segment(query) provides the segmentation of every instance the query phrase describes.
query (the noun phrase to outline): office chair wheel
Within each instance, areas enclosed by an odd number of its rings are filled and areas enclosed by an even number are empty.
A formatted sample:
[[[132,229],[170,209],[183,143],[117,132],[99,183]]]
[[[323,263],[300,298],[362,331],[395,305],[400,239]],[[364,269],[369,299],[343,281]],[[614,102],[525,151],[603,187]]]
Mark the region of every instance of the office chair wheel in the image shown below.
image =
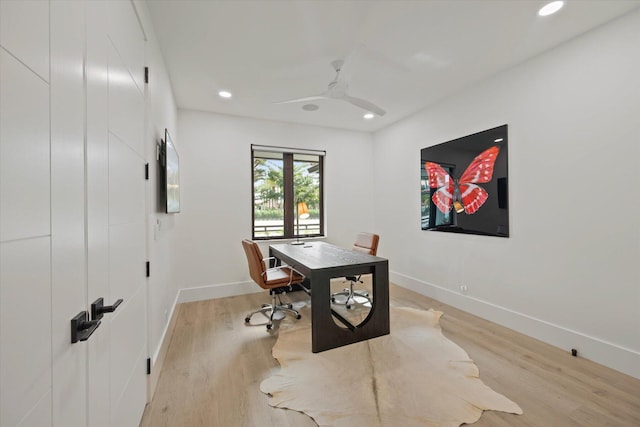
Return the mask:
[[[289,303],[288,305],[287,303],[287,307],[291,309],[293,308],[293,304]]]
[[[300,318],[301,320],[301,316],[299,313],[298,316],[297,314],[295,318],[299,320]]]
[[[332,297],[331,300],[331,302],[335,303],[336,299],[335,301],[335,297]]]
[[[250,323],[250,317],[245,317],[245,323]]]
[[[271,330],[272,329],[272,325],[271,324],[267,324],[266,327],[267,330]]]
[[[351,309],[352,307],[352,305],[348,304],[346,306],[347,309]]]

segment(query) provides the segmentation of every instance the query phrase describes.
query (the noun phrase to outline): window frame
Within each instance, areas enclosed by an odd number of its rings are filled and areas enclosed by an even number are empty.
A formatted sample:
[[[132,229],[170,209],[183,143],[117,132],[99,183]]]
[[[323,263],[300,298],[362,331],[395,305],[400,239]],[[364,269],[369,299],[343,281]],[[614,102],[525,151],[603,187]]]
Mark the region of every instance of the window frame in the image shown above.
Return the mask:
[[[324,204],[324,162],[326,155],[326,151],[273,146],[267,146],[251,144],[251,218],[252,240],[258,240],[262,241],[271,240],[288,240],[302,238],[310,238],[325,237],[324,226],[325,211]],[[254,176],[254,162],[256,158],[255,152],[282,153],[283,157],[283,236],[256,236],[255,217],[255,198],[256,192]],[[319,198],[319,232],[314,234],[296,234],[295,218],[294,183],[294,154],[307,155],[318,155],[318,170],[319,180],[318,184]]]
[[[447,226],[456,225],[457,217],[450,212],[447,214],[442,214],[437,208],[432,199],[433,195],[437,192],[438,188],[430,188],[428,184],[429,175],[425,175],[424,178],[427,183],[425,188],[421,190],[424,195],[428,190],[429,210],[429,219],[426,225],[423,222],[422,211],[423,206],[421,201],[421,230],[426,231],[441,226]],[[452,177],[455,175],[456,165],[445,163],[437,163]],[[449,217],[448,221],[437,224],[438,216],[448,215]],[[421,176],[424,172],[424,161],[421,160]]]

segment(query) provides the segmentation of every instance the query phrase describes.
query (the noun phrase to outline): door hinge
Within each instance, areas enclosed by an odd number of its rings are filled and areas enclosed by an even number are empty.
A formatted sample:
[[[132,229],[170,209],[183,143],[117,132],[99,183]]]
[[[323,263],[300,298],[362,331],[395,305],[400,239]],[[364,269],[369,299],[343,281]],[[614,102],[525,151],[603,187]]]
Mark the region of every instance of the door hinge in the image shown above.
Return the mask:
[[[148,84],[149,82],[149,67],[145,67],[144,70],[144,75],[145,83]]]
[[[150,261],[147,261],[146,264],[146,277],[150,277]]]
[[[150,375],[151,373],[151,359],[149,358],[147,358],[147,375]]]
[[[145,166],[145,180],[149,180],[149,163],[146,163]]]

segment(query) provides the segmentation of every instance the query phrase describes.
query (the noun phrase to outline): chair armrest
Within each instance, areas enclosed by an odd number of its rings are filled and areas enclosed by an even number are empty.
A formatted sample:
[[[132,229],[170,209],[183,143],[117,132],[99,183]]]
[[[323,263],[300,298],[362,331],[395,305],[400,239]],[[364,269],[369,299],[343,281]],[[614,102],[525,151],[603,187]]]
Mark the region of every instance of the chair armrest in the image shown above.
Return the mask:
[[[294,271],[298,274],[303,277],[303,281],[306,276],[292,266],[285,265],[284,267],[288,268],[290,271],[289,280],[289,284],[290,286],[293,278],[293,273]]]
[[[306,278],[306,276],[298,270],[291,266],[289,266],[285,264],[284,266],[288,268],[293,271],[294,271],[304,278]]]
[[[280,270],[280,267],[274,267],[270,268],[264,269],[266,270],[262,272],[261,275],[264,276],[268,274],[268,272],[279,270]]]
[[[289,281],[287,285],[286,286],[292,285],[291,284],[293,277],[293,273],[294,271],[298,274],[304,278],[306,278],[306,276],[294,268],[285,264],[281,266],[266,269],[265,271],[261,273],[262,276],[266,276],[268,272],[272,271],[281,270],[285,268],[289,269]]]
[[[277,264],[278,259],[274,257],[266,257],[261,260],[266,263],[264,264],[268,266],[272,265],[267,261],[275,260],[276,262],[275,261],[274,265],[278,265]],[[269,268],[271,268],[270,266]]]
[[[277,258],[275,257],[266,257],[261,260],[265,262],[268,260],[274,260],[277,262],[275,263],[276,267],[270,267],[266,269],[269,270],[279,268],[289,268],[289,269],[294,271],[300,275],[306,278],[306,276],[299,271],[293,267],[283,262]],[[280,262],[279,266],[278,262]],[[269,265],[271,264],[267,264],[265,265]]]

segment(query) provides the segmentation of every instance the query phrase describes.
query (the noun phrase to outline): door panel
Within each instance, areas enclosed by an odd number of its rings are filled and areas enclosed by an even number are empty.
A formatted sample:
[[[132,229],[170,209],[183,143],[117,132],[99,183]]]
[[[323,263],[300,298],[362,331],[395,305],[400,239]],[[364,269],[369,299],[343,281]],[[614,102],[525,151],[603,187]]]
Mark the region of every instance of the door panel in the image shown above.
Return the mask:
[[[123,304],[105,320],[110,323],[111,337],[110,343],[111,361],[110,377],[111,393],[111,426],[132,425],[139,423],[146,399],[146,354],[147,332],[145,262],[146,258],[145,213],[145,197],[142,160],[131,148],[115,141],[110,133],[109,196],[109,304],[119,298],[124,298]],[[119,161],[110,161],[116,157]],[[133,418],[126,420],[127,415]]]
[[[112,426],[131,425],[131,420],[140,421],[146,400],[146,318],[141,318],[140,313],[145,313],[146,295],[145,288],[141,287],[137,293],[130,298],[127,307],[111,320],[112,345],[120,350],[112,352],[111,368],[112,408]],[[136,361],[132,365],[131,361]]]
[[[135,370],[132,374],[128,383],[121,396],[120,400],[115,403],[116,410],[112,413],[112,426],[129,426],[127,425],[137,426],[142,417],[146,401],[146,365],[144,356],[141,353],[140,363],[135,364]],[[135,424],[131,423],[135,420]]]
[[[49,82],[49,1],[0,1],[0,44],[46,81]]]
[[[144,221],[145,206],[144,179],[144,160],[124,142],[110,132],[109,137],[109,169],[118,173],[109,173],[109,225],[132,223],[139,223]]]
[[[120,57],[116,48],[111,46],[109,52],[109,130],[142,157],[144,153],[144,126],[140,125],[144,123],[144,99],[143,94],[136,85],[129,71]]]
[[[49,140],[49,84],[0,47],[0,301],[0,426],[27,425],[51,425],[51,270]],[[28,62],[40,54],[29,55],[28,43],[19,45],[24,33],[16,34],[15,24],[4,26],[8,20],[27,19],[25,8],[0,2],[2,45],[23,61]],[[45,4],[47,34],[44,42],[48,76],[48,4]]]
[[[87,135],[86,149],[87,163],[87,253],[88,304],[100,297],[106,298],[109,287],[109,230],[108,226],[109,208],[109,183],[108,179],[109,149],[108,116],[108,50],[109,42],[105,17],[108,12],[106,1],[94,0],[86,2],[86,46]],[[88,427],[110,427],[110,388],[109,383],[110,361],[110,322],[104,321],[88,342]],[[109,304],[114,301],[106,299],[104,303]]]
[[[0,397],[0,426],[15,426],[38,404],[47,406],[51,410],[51,401],[44,398],[50,396],[51,380],[51,320],[50,239],[49,236],[10,242],[0,243],[0,315],[0,336],[3,344],[0,349]]]
[[[114,314],[118,313],[125,309],[129,310],[128,302],[139,290],[145,284],[145,256],[144,227],[137,222],[110,226],[109,236],[110,244],[109,256],[110,260],[109,272],[111,300],[104,302],[109,304],[119,298],[123,298],[125,302]],[[114,319],[115,317],[112,313],[109,318]],[[133,329],[137,326],[132,324]]]
[[[85,163],[84,148],[85,126],[85,97],[83,69],[84,65],[84,2],[61,0],[50,3],[51,29],[50,35],[51,65],[50,86],[51,106],[51,264],[52,310],[51,317],[52,331],[51,346],[52,350],[53,426],[80,426],[86,423],[87,411],[87,345],[83,342],[72,344],[70,338],[70,318],[87,308],[86,291],[85,205]]]
[[[109,352],[110,418],[111,427],[139,425],[146,400],[147,317],[145,264],[146,258],[146,247],[144,157],[145,104],[143,91],[136,81],[135,76],[140,76],[143,71],[144,57],[144,38],[131,2],[111,2],[106,3],[109,10],[108,51],[108,174],[108,288],[105,292],[105,303],[110,304],[121,297],[124,301],[116,311],[102,318],[109,326],[109,348],[103,350]]]
[[[143,311],[145,300],[143,292],[138,292],[127,301],[128,309],[116,314],[112,319],[111,324],[111,330],[112,338],[117,341],[121,347],[121,351],[112,354],[111,362],[112,378],[111,384],[113,393],[111,397],[115,401],[121,397],[120,395],[125,389],[131,375],[135,371],[135,367],[128,361],[137,360],[141,355],[141,350],[140,341],[145,339],[144,329],[135,326],[139,324],[143,325],[147,323],[136,314]]]
[[[49,85],[6,52],[0,48],[0,110],[1,114],[0,139],[0,192],[2,199],[0,206],[0,241],[5,241],[50,234],[50,156],[49,113]]]
[[[108,32],[113,44],[117,49],[125,67],[131,75],[141,94],[144,89],[144,60],[145,38],[143,34],[137,17],[134,10],[129,2],[121,1],[115,2],[111,0],[108,4],[109,27]]]
[[[52,407],[51,409],[52,393],[50,389],[26,416],[17,427],[43,427],[52,425]]]

